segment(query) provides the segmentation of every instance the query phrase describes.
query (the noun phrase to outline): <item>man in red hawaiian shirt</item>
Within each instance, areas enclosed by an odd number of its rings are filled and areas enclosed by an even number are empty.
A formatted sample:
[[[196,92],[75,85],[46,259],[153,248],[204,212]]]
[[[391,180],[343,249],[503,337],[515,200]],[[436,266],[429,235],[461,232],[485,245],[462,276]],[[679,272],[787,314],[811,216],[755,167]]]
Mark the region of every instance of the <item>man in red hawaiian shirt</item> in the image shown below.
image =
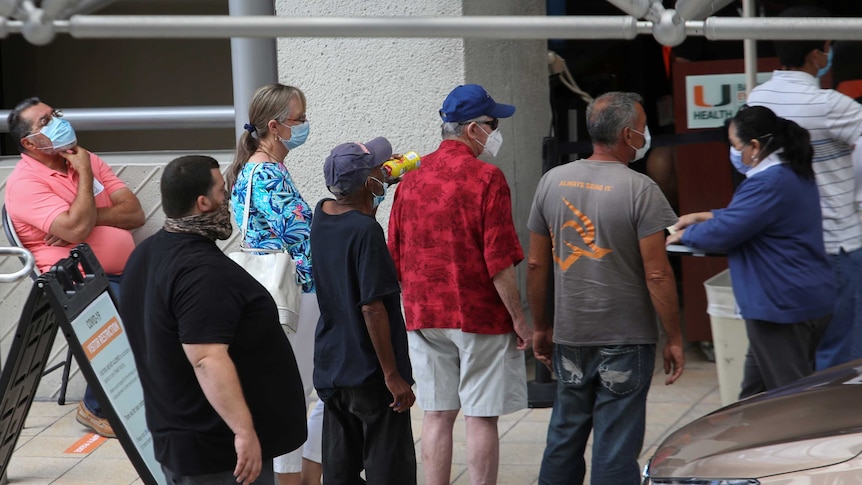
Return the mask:
[[[406,174],[396,192],[389,224],[389,248],[401,281],[412,365],[417,386],[418,403],[424,411],[421,454],[427,485],[450,484],[453,424],[461,408],[466,418],[468,469],[472,483],[496,483],[499,459],[498,416],[526,408],[526,380],[523,349],[530,347],[531,331],[523,316],[514,268],[524,257],[513,223],[509,187],[500,168],[475,158],[482,153],[495,156],[503,140],[498,129],[499,119],[513,116],[516,107],[495,102],[479,84],[457,86],[444,101],[441,111],[443,140],[438,150],[422,158],[422,169]]]

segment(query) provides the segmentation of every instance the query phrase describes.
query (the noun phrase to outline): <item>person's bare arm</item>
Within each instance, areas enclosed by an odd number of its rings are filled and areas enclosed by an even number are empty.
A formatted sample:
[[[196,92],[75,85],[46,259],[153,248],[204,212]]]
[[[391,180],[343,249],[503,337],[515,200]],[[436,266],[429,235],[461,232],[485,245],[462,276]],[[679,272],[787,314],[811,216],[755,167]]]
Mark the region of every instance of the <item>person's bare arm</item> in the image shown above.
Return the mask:
[[[145,222],[145,215],[139,200],[129,188],[123,188],[117,190],[110,194],[110,199],[114,205],[111,207],[98,208],[95,225],[111,226],[129,230],[135,229],[142,226]]]
[[[234,443],[237,459],[234,475],[239,483],[250,484],[260,476],[262,465],[261,448],[250,411],[244,398],[239,378],[234,364],[228,353],[228,346],[224,344],[183,344],[183,349],[193,368],[198,381],[209,403],[235,434]]]
[[[514,266],[510,266],[495,274],[492,279],[495,288],[511,317],[513,322],[513,326],[517,337],[517,349],[524,350],[532,346],[532,330],[526,322],[521,304],[520,293],[518,289],[517,284]]]
[[[56,216],[52,222],[48,232],[55,237],[71,243],[81,243],[88,237],[96,223],[97,214],[93,189],[93,176],[89,151],[77,146],[59,154],[67,160],[70,166],[78,175],[77,193],[68,210]]]
[[[533,351],[536,358],[550,369],[552,367],[551,360],[553,352],[553,330],[552,323],[548,319],[546,304],[547,300],[548,282],[552,269],[552,245],[550,237],[531,232],[527,263],[527,297],[533,321]]]
[[[679,306],[674,275],[666,254],[664,232],[660,231],[640,239],[639,243],[647,285],[653,305],[658,315],[667,338],[667,342],[663,350],[664,368],[665,374],[671,374],[666,380],[666,384],[671,384],[677,380],[683,372],[685,361],[680,325]]]
[[[397,368],[391,338],[389,317],[385,306],[381,300],[376,300],[362,306],[361,310],[365,321],[367,330],[383,372],[385,384],[394,398],[390,406],[395,412],[402,412],[408,410],[416,400],[410,385],[404,380]]]

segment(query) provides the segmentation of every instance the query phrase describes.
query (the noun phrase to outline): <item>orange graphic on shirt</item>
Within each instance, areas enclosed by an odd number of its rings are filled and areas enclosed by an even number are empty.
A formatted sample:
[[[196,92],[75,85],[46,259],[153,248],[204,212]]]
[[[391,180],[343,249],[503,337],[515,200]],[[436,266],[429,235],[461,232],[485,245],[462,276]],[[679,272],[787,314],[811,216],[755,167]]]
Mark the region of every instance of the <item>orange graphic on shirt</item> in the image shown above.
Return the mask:
[[[592,221],[564,198],[561,198],[567,207],[577,216],[577,220],[573,219],[564,223],[561,228],[561,236],[563,229],[570,227],[575,229],[581,237],[588,249],[583,249],[568,241],[562,241],[573,252],[564,259],[560,258],[555,250],[553,256],[555,261],[560,266],[563,271],[567,271],[570,266],[582,256],[594,259],[600,259],[613,250],[598,247],[595,243],[595,227]],[[552,243],[556,248],[556,243],[553,239],[553,231],[551,231],[552,237]]]

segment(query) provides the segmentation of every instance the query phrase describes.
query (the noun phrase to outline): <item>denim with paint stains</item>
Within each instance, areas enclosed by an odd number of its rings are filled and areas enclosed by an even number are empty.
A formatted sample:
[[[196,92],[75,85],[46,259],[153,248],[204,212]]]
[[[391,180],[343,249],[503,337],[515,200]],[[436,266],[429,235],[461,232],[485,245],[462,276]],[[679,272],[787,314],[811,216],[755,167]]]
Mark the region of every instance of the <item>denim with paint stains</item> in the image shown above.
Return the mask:
[[[547,443],[542,462],[539,483],[544,485],[571,484],[583,483],[586,470],[584,454],[591,430],[594,436],[591,468],[591,480],[593,484],[636,485],[640,483],[640,473],[638,461],[644,438],[647,396],[655,364],[656,349],[654,344],[578,347],[555,344],[553,362],[558,381],[556,398],[548,428]]]

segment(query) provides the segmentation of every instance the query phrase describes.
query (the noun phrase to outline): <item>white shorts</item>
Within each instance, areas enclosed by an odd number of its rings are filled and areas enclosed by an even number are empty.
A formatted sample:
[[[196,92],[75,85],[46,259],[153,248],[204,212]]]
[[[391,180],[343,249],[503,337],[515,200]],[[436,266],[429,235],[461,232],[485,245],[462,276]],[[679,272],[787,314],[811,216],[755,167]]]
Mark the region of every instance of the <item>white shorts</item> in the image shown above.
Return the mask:
[[[292,347],[303,384],[306,400],[306,408],[317,398],[312,396],[313,388],[313,364],[314,336],[320,314],[317,299],[315,294],[304,293],[301,297],[299,321],[297,332],[287,335]],[[318,400],[307,421],[308,431],[308,438],[303,447],[286,454],[274,458],[273,464],[275,473],[297,473],[301,472],[302,458],[308,459],[320,463],[322,454],[322,437],[323,403]]]
[[[514,412],[527,406],[526,370],[524,352],[516,348],[516,337],[514,333],[491,335],[466,333],[458,329],[425,329],[408,332],[409,352],[417,388],[417,403],[424,411],[441,411],[462,409],[466,416],[487,417],[498,416]]]

